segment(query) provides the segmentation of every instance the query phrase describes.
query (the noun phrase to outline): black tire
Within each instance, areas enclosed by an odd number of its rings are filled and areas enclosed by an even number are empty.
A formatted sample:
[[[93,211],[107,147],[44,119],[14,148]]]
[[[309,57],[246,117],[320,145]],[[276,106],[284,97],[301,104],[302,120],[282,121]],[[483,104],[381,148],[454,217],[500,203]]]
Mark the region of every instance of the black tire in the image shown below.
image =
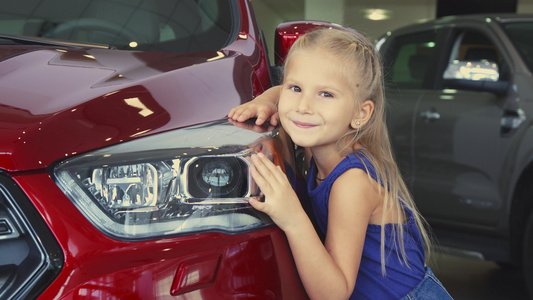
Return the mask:
[[[523,249],[523,271],[525,282],[529,295],[530,299],[533,299],[533,212],[531,212],[527,221],[525,229]]]

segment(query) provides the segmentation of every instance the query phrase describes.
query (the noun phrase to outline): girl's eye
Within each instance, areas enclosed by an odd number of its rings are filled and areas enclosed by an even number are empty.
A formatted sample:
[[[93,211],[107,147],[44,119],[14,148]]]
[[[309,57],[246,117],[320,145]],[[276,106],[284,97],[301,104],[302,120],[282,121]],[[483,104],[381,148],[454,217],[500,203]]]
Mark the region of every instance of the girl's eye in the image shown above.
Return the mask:
[[[297,86],[291,86],[289,87],[292,91],[297,92],[301,92],[301,88]]]
[[[318,94],[322,97],[333,97],[333,95],[331,93],[327,92],[321,92]]]

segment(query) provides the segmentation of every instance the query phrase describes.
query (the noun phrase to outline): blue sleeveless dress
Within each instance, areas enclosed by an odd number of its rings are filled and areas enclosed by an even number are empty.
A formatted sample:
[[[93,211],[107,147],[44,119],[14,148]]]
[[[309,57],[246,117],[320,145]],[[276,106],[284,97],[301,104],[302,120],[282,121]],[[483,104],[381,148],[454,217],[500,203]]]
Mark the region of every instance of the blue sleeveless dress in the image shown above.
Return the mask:
[[[400,258],[400,254],[392,239],[392,224],[385,224],[385,238],[386,276],[382,277],[380,252],[381,236],[381,225],[368,224],[361,261],[354,290],[350,299],[398,299],[406,295],[418,285],[424,278],[426,272],[424,248],[421,236],[411,211],[405,207],[407,222],[404,226],[404,244],[409,266],[406,266]],[[357,155],[352,153],[343,159],[320,185],[316,186],[316,166],[312,160],[307,184],[312,207],[319,227],[323,234],[327,234],[328,207],[330,191],[335,180],[346,171],[352,168],[358,168],[368,172],[376,180],[374,168],[361,152]]]

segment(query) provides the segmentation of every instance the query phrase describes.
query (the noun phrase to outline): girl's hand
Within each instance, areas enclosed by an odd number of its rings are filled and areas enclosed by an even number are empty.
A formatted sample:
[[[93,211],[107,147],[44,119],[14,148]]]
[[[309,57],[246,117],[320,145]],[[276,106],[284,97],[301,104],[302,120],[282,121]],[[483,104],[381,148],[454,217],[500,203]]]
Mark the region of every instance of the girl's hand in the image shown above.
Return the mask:
[[[270,125],[276,126],[279,122],[279,118],[276,105],[266,101],[258,101],[254,100],[249,102],[242,104],[236,107],[232,108],[228,114],[228,118],[239,122],[243,122],[251,118],[257,117],[255,124],[260,125],[264,124],[266,120],[270,119]]]
[[[232,119],[229,119],[228,122],[237,127],[241,128],[260,133],[263,133],[272,131],[277,127],[269,124],[259,125],[250,121],[251,122],[245,122],[247,121],[242,122],[236,121]]]
[[[279,166],[275,165],[261,153],[251,156],[254,166],[250,168],[251,174],[253,178],[265,196],[265,201],[261,202],[256,199],[251,199],[249,202],[254,208],[269,215],[272,219],[282,230],[286,231],[294,228],[303,223],[300,218],[308,218],[298,198],[287,178]]]
[[[274,86],[255,98],[254,100],[240,105],[231,109],[228,114],[228,118],[239,122],[243,122],[251,118],[255,117],[257,118],[255,122],[258,125],[262,125],[266,120],[270,119],[270,124],[274,126],[278,125],[279,121],[279,117],[277,111],[277,103],[279,98],[280,86]]]
[[[367,209],[369,201],[366,192],[360,192],[360,188],[367,184],[373,190],[375,185],[370,185],[368,177],[364,171],[351,169],[346,172],[337,179],[341,181],[339,186],[333,188],[329,203],[328,228],[325,244],[319,238],[312,223],[305,212],[284,173],[268,159],[260,153],[251,157],[254,167],[250,167],[251,174],[265,196],[265,202],[260,202],[255,199],[250,199],[250,204],[258,210],[267,213],[272,219],[284,232],[288,240],[301,280],[310,299],[348,299],[353,292],[362,255],[362,251],[368,222],[372,209]],[[364,206],[362,213],[359,206]]]

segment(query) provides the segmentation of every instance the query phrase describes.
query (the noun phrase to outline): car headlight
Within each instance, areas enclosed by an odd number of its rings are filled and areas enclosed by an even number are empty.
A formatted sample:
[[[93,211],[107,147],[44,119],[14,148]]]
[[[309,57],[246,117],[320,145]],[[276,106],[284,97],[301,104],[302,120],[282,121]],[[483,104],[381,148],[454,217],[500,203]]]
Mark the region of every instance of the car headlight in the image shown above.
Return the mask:
[[[253,209],[247,202],[248,198],[258,196],[260,191],[248,172],[250,163],[248,157],[253,153],[261,151],[279,164],[278,150],[281,145],[276,132],[259,133],[236,127],[224,120],[218,122],[162,133],[112,146],[62,161],[53,168],[53,175],[59,187],[91,222],[106,234],[123,239],[141,239],[208,231],[220,231],[234,233],[258,229],[273,224],[269,217]]]

